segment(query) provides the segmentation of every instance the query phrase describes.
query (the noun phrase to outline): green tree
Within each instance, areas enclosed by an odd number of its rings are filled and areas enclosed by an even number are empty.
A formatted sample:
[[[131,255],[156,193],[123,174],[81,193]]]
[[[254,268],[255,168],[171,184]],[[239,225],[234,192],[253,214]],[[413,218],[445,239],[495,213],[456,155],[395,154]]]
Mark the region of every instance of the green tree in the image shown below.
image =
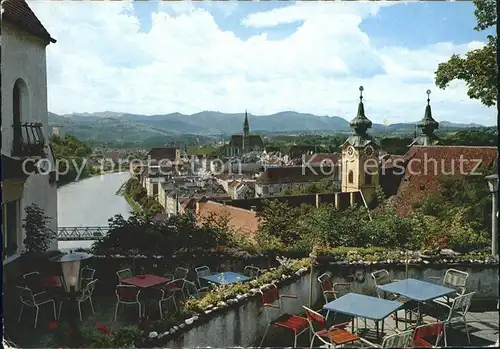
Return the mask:
[[[462,80],[466,82],[468,89],[468,96],[472,99],[478,99],[486,106],[491,106],[495,105],[497,96],[497,85],[496,36],[488,35],[488,42],[484,47],[470,51],[463,58],[459,55],[455,54],[446,62],[439,64],[435,76],[435,83],[439,88],[444,89],[449,86],[450,82],[454,80]],[[472,0],[476,7],[475,14],[477,18],[477,24],[474,30],[478,31],[482,31],[496,26],[497,19],[496,10],[496,0]]]
[[[22,227],[25,229],[26,236],[24,240],[25,254],[42,254],[47,251],[52,240],[57,239],[57,234],[53,229],[48,226],[52,218],[45,216],[44,212],[37,204],[32,204],[32,205],[25,207],[26,217],[23,221]]]

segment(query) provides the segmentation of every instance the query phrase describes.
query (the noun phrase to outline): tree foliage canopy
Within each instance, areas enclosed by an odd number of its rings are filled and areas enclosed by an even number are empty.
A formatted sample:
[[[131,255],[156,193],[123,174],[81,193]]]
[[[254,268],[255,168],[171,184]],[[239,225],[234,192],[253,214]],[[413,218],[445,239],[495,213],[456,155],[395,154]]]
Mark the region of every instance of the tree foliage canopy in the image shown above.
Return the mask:
[[[472,99],[476,99],[486,106],[491,106],[495,105],[497,96],[497,89],[496,36],[488,35],[488,42],[484,47],[470,51],[464,55],[465,57],[455,54],[446,62],[439,64],[435,76],[435,82],[438,87],[442,89],[446,89],[453,80],[461,80],[465,81],[468,88],[468,96]],[[474,30],[478,31],[482,31],[496,26],[497,19],[496,10],[496,0],[472,0],[476,7],[475,14],[477,18],[477,24]]]

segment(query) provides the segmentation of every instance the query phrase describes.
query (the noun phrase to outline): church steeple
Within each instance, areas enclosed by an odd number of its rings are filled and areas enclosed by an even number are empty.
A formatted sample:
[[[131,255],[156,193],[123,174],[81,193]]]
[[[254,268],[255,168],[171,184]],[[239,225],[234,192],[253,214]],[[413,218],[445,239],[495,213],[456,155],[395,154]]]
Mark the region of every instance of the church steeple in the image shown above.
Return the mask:
[[[353,129],[356,135],[362,136],[366,136],[367,129],[372,128],[372,123],[365,115],[363,100],[363,96],[362,94],[364,89],[363,86],[359,86],[360,96],[360,102],[359,102],[357,115],[350,123],[351,128]]]
[[[410,146],[415,145],[430,146],[435,145],[439,143],[439,138],[433,132],[439,128],[439,123],[433,119],[432,114],[430,103],[430,97],[431,91],[427,89],[426,93],[428,97],[425,112],[423,119],[419,121],[416,125],[421,131],[421,135],[415,138]]]
[[[243,128],[244,136],[248,136],[249,134],[249,124],[248,119],[247,110],[245,110],[245,117],[244,124]]]

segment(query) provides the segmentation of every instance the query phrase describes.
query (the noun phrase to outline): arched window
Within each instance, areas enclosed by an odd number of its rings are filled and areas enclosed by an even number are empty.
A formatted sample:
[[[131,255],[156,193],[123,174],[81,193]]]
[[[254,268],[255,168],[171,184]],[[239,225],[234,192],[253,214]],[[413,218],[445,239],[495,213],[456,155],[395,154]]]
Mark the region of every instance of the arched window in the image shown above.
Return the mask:
[[[354,174],[352,170],[351,169],[348,173],[348,183],[353,183],[354,179],[353,176],[354,178]]]
[[[14,129],[13,139],[15,147],[19,146],[21,142],[22,136],[21,131],[22,133],[21,125],[23,121],[27,121],[28,117],[28,110],[29,104],[28,95],[28,91],[26,83],[21,79],[17,79],[13,87],[13,120],[12,125]]]

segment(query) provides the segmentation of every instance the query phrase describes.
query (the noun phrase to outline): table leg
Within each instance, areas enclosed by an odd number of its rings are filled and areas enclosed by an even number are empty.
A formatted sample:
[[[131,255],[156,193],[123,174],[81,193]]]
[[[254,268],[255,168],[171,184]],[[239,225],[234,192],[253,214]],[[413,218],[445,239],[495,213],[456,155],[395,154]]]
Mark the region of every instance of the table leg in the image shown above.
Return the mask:
[[[378,342],[380,341],[379,326],[379,321],[377,320],[375,320],[376,331],[376,335],[377,341]]]

